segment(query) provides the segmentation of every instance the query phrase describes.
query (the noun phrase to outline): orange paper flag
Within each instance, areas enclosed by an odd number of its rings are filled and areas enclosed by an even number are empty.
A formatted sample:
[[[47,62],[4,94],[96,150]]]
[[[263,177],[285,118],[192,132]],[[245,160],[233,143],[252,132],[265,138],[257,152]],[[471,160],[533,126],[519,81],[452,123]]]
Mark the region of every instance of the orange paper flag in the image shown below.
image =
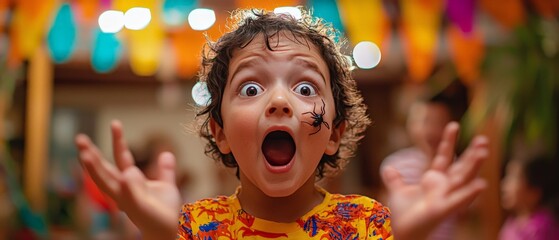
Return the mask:
[[[100,7],[99,0],[76,0],[76,4],[79,9],[77,16],[78,16],[79,21],[86,22],[97,21],[97,18],[100,13],[98,11]]]
[[[480,7],[491,16],[504,27],[507,29],[512,29],[525,20],[525,14],[522,0],[507,0],[505,4],[501,1],[489,0],[480,0]]]
[[[7,10],[8,4],[8,0],[0,0],[0,36],[3,34],[5,25],[6,23],[6,17],[3,17],[7,14],[8,8]]]
[[[559,14],[559,0],[531,0],[532,4],[537,12],[543,16],[551,19],[558,16]]]
[[[178,31],[170,33],[170,37],[174,55],[175,57],[175,68],[179,77],[189,79],[196,74],[200,66],[202,54],[202,49],[206,42],[205,34],[213,41],[217,40],[222,35],[222,31],[227,28],[225,26],[226,20],[226,16],[216,11],[216,23],[209,29],[205,31],[197,31],[193,30],[188,27],[183,28]]]
[[[17,45],[21,42],[17,39],[20,36],[16,35],[12,35],[14,34],[10,35],[9,36],[9,44],[7,59],[7,64],[9,68],[14,69],[20,67],[20,66],[23,61],[23,59],[22,55],[20,51],[21,47]]]
[[[472,33],[467,35],[462,32],[456,25],[451,25],[446,31],[447,39],[448,37],[451,57],[455,65],[458,74],[463,81],[464,84],[471,86],[479,79],[480,73],[480,65],[484,55],[485,51],[483,42],[483,38],[480,32],[474,29]]]
[[[275,9],[277,7],[292,6],[296,6],[301,4],[301,1],[297,0],[236,0],[236,6],[239,8],[254,8],[265,9],[271,11]]]
[[[200,65],[201,59],[201,49],[205,42],[205,40],[202,32],[193,30],[188,28],[184,28],[184,29],[178,32],[174,32],[170,34],[170,38],[172,46],[172,51],[175,56],[175,68],[179,77],[184,78],[189,78],[195,75]]]
[[[55,1],[53,0],[43,0],[39,5],[36,1],[30,0],[17,1],[11,24],[10,35],[13,35],[12,40],[17,41],[17,43],[11,43],[19,48],[18,52],[23,59],[27,59],[34,54],[34,52],[42,41],[46,31],[50,29],[50,25],[54,13]]]

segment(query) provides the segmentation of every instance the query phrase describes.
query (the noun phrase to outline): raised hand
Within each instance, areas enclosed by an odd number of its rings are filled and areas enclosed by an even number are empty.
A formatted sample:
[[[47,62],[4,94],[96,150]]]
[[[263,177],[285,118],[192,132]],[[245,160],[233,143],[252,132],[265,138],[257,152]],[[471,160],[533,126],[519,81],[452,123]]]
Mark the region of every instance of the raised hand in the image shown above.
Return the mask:
[[[157,160],[157,178],[150,181],[134,164],[134,160],[123,136],[122,124],[118,121],[113,121],[111,125],[114,157],[116,166],[108,162],[102,155],[95,144],[85,135],[81,134],[77,135],[75,140],[78,147],[80,160],[98,187],[115,201],[120,209],[124,211],[132,221],[141,231],[144,239],[172,239],[176,236],[178,216],[180,205],[180,195],[175,182],[175,158],[172,153],[167,152],[160,154]]]
[[[482,136],[474,138],[464,153],[454,163],[454,149],[459,128],[458,123],[452,122],[446,126],[443,137],[431,166],[422,176],[420,183],[416,184],[406,184],[397,170],[392,167],[386,167],[382,172],[382,177],[389,193],[388,205],[392,212],[394,236],[398,239],[426,239],[442,220],[450,215],[467,207],[479,194],[486,186],[485,181],[477,176],[482,162],[488,156],[488,140]]]

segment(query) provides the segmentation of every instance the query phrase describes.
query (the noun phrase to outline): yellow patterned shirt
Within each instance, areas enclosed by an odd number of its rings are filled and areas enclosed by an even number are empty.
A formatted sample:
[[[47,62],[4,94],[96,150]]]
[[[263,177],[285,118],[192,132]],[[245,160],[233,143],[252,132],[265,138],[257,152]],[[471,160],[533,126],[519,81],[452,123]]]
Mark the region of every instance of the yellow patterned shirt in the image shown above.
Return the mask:
[[[322,189],[318,189],[325,195],[323,202],[296,221],[291,223],[279,223],[257,218],[249,214],[242,209],[236,194],[228,197],[224,196],[210,199],[206,199],[184,205],[181,209],[177,239],[197,239],[212,240],[245,239],[345,239],[377,239],[381,240],[392,239],[390,210],[371,198],[357,195],[351,195],[331,194]]]

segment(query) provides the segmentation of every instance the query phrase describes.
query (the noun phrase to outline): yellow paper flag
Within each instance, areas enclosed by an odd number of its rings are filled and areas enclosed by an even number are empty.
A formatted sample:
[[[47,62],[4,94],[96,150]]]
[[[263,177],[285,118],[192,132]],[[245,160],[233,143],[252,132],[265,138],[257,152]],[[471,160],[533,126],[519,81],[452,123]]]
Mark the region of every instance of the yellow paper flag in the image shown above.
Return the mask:
[[[443,0],[401,0],[402,22],[402,33],[408,71],[411,79],[416,82],[423,82],[428,78],[432,71],[435,60],[438,34],[440,27],[444,4]]]
[[[126,29],[123,31],[126,35],[128,46],[128,50],[130,65],[134,73],[141,76],[147,76],[154,75],[158,69],[159,63],[162,56],[162,48],[165,35],[160,16],[161,10],[161,5],[159,1],[153,0],[114,0],[113,5],[114,9],[125,12],[134,7],[141,7],[150,9],[151,15],[151,20],[145,28],[140,30],[134,30]]]
[[[383,9],[382,2],[381,0],[360,1],[346,0],[339,0],[338,2],[340,10],[340,15],[343,16],[342,20],[344,23],[345,29],[353,46],[362,41],[370,41],[375,43],[383,50],[383,54],[386,54],[384,50],[388,49],[385,43],[385,40],[389,32],[390,23]]]

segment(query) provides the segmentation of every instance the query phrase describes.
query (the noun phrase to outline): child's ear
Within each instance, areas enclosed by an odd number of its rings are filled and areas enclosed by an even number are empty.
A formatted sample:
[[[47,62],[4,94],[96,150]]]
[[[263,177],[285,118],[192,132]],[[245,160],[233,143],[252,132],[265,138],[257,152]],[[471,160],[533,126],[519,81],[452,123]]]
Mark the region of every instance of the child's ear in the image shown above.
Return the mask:
[[[329,141],[326,147],[325,154],[329,155],[333,155],[337,152],[341,142],[341,138],[345,130],[346,125],[346,121],[342,121],[339,125],[339,126],[334,128],[332,131]]]
[[[210,118],[210,124],[209,122],[211,132],[216,143],[219,149],[222,154],[227,154],[231,152],[231,150],[226,138],[225,133],[224,135],[223,128],[212,118]]]

